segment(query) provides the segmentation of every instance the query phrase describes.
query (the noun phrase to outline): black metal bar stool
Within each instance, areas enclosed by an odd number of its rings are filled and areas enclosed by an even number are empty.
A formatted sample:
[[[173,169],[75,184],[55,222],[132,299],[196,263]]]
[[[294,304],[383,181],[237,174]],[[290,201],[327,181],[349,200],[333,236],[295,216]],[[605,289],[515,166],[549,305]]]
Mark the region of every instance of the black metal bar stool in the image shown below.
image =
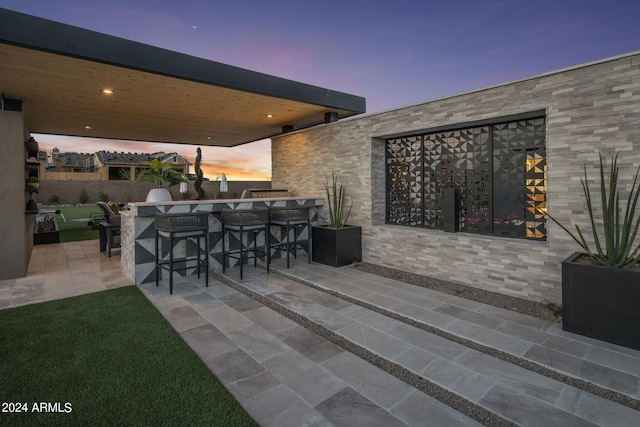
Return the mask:
[[[282,250],[286,250],[287,262],[287,268],[290,268],[290,254],[292,248],[295,256],[293,257],[297,259],[297,248],[299,247],[304,250],[306,244],[306,250],[309,256],[309,264],[311,261],[311,233],[309,211],[309,207],[273,207],[269,209],[270,226],[279,226],[281,229],[281,237],[279,241],[270,246]],[[308,237],[304,240],[298,240],[298,227],[307,226]],[[290,241],[290,230],[293,230],[294,237],[293,241]],[[283,240],[282,236],[282,231],[286,232]]]
[[[222,235],[223,273],[226,272],[226,264],[227,258],[231,258],[238,259],[240,264],[240,278],[243,279],[243,268],[244,260],[254,258],[254,266],[257,266],[257,259],[260,255],[266,257],[267,274],[269,271],[269,264],[270,260],[269,247],[269,233],[268,229],[269,221],[268,208],[254,208],[252,209],[223,209],[221,213]],[[265,234],[265,238],[264,251],[257,248],[257,237],[262,230]],[[239,249],[232,249],[232,235],[233,231],[239,233],[238,240]],[[225,232],[229,232],[229,252],[225,248]],[[244,236],[247,232],[247,246],[244,245]],[[250,235],[253,239],[253,248],[251,248]]]
[[[156,286],[158,286],[161,267],[169,270],[170,295],[173,291],[173,272],[194,268],[188,266],[188,261],[197,261],[195,266],[199,279],[201,267],[205,267],[205,280],[207,288],[209,281],[209,241],[208,237],[209,231],[208,224],[209,212],[194,212],[192,213],[156,213],[154,222],[156,231],[155,243],[156,279]],[[174,246],[180,241],[185,241],[185,257],[174,258]],[[169,260],[163,259],[167,256],[160,253],[161,241],[169,239]],[[197,248],[195,256],[189,255],[190,249],[189,245],[190,239],[194,239]],[[205,245],[204,256],[201,256],[201,248],[200,239],[204,239]]]

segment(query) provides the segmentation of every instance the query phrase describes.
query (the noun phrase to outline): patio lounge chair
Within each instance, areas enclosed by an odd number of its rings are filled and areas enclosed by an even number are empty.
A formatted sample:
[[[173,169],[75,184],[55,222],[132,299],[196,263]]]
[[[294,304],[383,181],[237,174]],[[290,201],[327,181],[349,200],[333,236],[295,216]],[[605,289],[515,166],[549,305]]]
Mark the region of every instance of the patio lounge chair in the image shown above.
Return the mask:
[[[100,201],[96,203],[104,213],[104,218],[98,223],[100,235],[100,249],[102,252],[107,251],[110,258],[111,256],[113,248],[120,248],[121,220],[121,216],[113,209],[117,209],[117,205]]]

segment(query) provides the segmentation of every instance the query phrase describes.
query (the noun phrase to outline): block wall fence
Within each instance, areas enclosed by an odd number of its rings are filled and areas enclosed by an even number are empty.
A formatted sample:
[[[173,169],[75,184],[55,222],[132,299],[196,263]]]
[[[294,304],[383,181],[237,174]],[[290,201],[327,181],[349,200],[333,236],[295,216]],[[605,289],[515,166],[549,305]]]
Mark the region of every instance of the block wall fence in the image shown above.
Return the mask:
[[[580,181],[586,165],[593,188],[598,189],[598,154],[601,150],[606,159],[619,150],[623,191],[630,188],[634,172],[640,165],[640,51],[488,88],[393,110],[349,119],[287,134],[272,139],[272,186],[290,189],[298,194],[324,194],[325,176],[336,170],[345,186],[348,199],[353,202],[353,211],[349,222],[363,227],[363,261],[469,285],[530,300],[561,302],[561,261],[581,248],[555,224],[548,221],[547,241],[532,241],[464,233],[446,233],[440,230],[403,227],[385,224],[385,138],[402,135],[540,111],[546,115],[547,183],[549,212],[565,224],[578,224],[590,235],[589,221]]]
[[[108,200],[120,202],[144,201],[149,190],[154,186],[150,183],[135,184],[129,181],[70,180],[42,180],[40,185],[39,192],[36,196],[38,203],[47,204],[54,194],[59,199],[58,204],[80,204],[80,196],[85,189],[89,198],[87,203],[94,203],[102,199],[103,195],[107,196]],[[271,181],[228,181],[229,191],[225,193],[226,197],[239,197],[245,188],[258,189],[266,189],[271,188]],[[220,181],[215,181],[202,182],[206,198],[220,198]],[[182,200],[183,196],[179,192],[179,187],[175,186],[170,189],[174,200]],[[188,185],[187,197],[196,196],[196,191],[191,180]]]

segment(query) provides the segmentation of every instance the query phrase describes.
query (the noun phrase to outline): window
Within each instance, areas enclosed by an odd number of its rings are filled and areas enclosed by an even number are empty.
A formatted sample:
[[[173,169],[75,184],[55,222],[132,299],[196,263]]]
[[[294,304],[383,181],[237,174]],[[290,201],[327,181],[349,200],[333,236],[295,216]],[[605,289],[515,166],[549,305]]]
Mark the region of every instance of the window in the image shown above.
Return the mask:
[[[386,140],[386,222],[405,226],[444,229],[443,204],[446,189],[457,189],[456,207],[457,231],[542,240],[546,239],[546,172],[545,117],[534,118],[459,129],[440,131]]]
[[[130,168],[128,167],[115,167],[111,166],[110,168],[109,166],[109,180],[129,180],[130,178]]]

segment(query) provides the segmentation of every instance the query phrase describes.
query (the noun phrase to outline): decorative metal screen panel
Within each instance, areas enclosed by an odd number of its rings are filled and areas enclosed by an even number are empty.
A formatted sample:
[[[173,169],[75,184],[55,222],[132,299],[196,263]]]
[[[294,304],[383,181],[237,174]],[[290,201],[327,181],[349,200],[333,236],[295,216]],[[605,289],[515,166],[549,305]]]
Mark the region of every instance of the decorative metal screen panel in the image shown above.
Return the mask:
[[[491,192],[491,185],[489,169],[490,165],[489,127],[479,127],[468,129],[451,131],[427,135],[425,139],[433,141],[434,145],[441,147],[439,162],[439,170],[436,196],[438,200],[442,199],[443,190],[447,188],[455,188],[459,190],[460,197],[459,204],[460,216],[459,220],[461,229],[465,231],[478,232],[488,232],[488,223],[478,220],[490,202]],[[443,219],[438,218],[438,227],[442,227]]]
[[[387,141],[387,151],[386,155],[387,161],[386,181],[387,185],[387,222],[402,225],[422,225],[423,170],[422,137],[415,136],[407,138],[400,138]]]
[[[546,234],[544,215],[535,211],[546,207],[546,170],[545,129],[544,119],[536,119],[493,125],[493,150],[494,166],[493,171],[494,189],[494,234],[520,237],[543,238]]]
[[[424,227],[431,228],[442,228],[441,213],[442,190],[440,185],[442,172],[441,167],[442,144],[436,141],[427,134],[424,143],[424,173],[425,179],[423,187],[424,189]]]
[[[387,223],[432,228],[443,228],[441,205],[444,189],[455,188],[459,190],[460,231],[535,239],[546,239],[546,175],[545,118],[535,118],[486,126],[439,132],[387,140]]]

